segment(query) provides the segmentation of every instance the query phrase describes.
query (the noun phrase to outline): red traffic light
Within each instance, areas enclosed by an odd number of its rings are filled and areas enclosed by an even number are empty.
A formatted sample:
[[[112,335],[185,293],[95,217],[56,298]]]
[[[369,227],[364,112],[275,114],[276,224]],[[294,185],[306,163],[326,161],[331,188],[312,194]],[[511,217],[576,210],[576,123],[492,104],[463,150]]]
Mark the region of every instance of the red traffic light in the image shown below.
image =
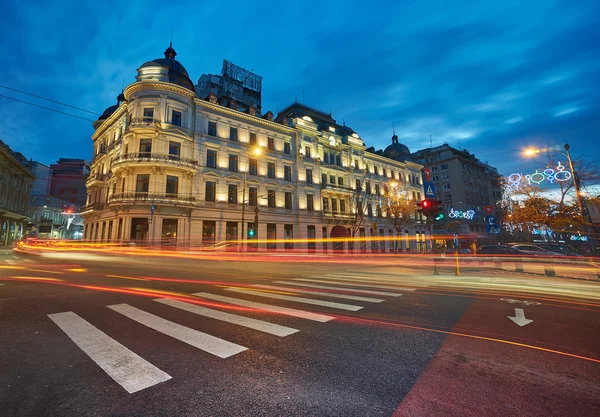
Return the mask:
[[[422,201],[421,202],[421,207],[426,208],[430,207],[430,201],[428,200],[424,200]]]

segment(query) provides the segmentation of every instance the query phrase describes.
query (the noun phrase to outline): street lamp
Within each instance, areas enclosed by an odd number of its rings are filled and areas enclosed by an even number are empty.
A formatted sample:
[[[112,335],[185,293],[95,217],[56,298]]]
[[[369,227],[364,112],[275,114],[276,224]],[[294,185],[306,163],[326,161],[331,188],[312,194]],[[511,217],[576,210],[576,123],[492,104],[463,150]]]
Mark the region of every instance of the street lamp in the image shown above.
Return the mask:
[[[247,171],[249,170],[250,160],[248,160],[248,167],[246,171],[244,171],[243,187],[242,204],[241,234],[242,240],[242,251],[243,249],[243,243],[246,239],[244,232],[245,216],[246,194],[246,189]],[[258,156],[262,153],[261,148],[257,146],[252,151],[252,155]]]
[[[579,179],[574,169],[574,165],[571,158],[570,151],[570,147],[568,143],[563,145],[565,152],[559,150],[554,148],[550,148],[544,149],[545,151],[559,153],[566,157],[568,161],[571,172],[573,177],[573,181],[575,188],[577,201],[580,213],[583,217],[584,209],[584,205],[580,187]],[[534,148],[529,148],[523,151],[523,155],[527,157],[534,156],[542,151],[542,150]]]

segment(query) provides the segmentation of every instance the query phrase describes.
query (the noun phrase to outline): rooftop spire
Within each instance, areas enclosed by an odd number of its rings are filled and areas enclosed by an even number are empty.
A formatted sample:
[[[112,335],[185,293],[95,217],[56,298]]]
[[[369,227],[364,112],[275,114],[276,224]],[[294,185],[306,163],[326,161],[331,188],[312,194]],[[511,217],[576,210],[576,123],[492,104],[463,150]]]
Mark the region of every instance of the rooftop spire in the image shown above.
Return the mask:
[[[171,40],[169,47],[164,51],[165,58],[174,60],[176,55],[177,55],[176,51],[175,51],[172,46],[172,42]]]

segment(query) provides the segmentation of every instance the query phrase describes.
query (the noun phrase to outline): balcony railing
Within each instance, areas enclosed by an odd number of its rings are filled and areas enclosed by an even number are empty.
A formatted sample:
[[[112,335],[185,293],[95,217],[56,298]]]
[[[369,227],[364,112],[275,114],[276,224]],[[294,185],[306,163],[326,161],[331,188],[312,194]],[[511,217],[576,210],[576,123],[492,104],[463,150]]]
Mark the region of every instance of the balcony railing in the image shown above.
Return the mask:
[[[109,204],[127,202],[135,202],[160,203],[192,205],[195,203],[196,199],[195,197],[179,195],[180,194],[163,193],[163,194],[140,192],[134,193],[122,193],[114,194],[109,197]]]
[[[330,219],[350,220],[354,220],[355,219],[355,215],[351,213],[346,212],[334,211],[323,211],[322,214],[325,218]]]
[[[151,117],[141,117],[137,118],[132,118],[129,123],[127,127],[149,127],[160,126],[160,121]]]
[[[90,175],[87,180],[88,183],[95,181],[104,181],[108,179],[112,176],[112,173],[105,173],[107,174],[99,173],[95,173],[97,174]]]
[[[85,205],[81,208],[81,212],[94,211],[100,211],[104,209],[105,207],[105,203],[101,202],[95,202]]]
[[[113,166],[124,163],[137,162],[165,163],[182,166],[197,167],[199,161],[180,157],[179,155],[140,152],[142,153],[131,153],[123,155],[113,162]]]
[[[334,191],[338,191],[354,193],[356,191],[355,190],[349,187],[341,186],[336,184],[326,183],[321,183],[321,189],[329,189]]]

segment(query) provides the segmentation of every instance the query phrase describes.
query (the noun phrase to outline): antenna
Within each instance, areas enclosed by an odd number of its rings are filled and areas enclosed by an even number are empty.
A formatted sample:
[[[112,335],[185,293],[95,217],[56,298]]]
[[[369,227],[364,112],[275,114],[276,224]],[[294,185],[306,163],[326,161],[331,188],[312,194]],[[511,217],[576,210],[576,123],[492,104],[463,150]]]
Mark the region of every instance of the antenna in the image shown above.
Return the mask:
[[[395,127],[394,123],[392,124],[393,128],[393,135],[395,135]]]
[[[171,28],[171,32],[170,43],[172,47],[173,30],[173,28]]]
[[[429,137],[430,135],[430,149],[432,146],[432,136],[430,133]]]

